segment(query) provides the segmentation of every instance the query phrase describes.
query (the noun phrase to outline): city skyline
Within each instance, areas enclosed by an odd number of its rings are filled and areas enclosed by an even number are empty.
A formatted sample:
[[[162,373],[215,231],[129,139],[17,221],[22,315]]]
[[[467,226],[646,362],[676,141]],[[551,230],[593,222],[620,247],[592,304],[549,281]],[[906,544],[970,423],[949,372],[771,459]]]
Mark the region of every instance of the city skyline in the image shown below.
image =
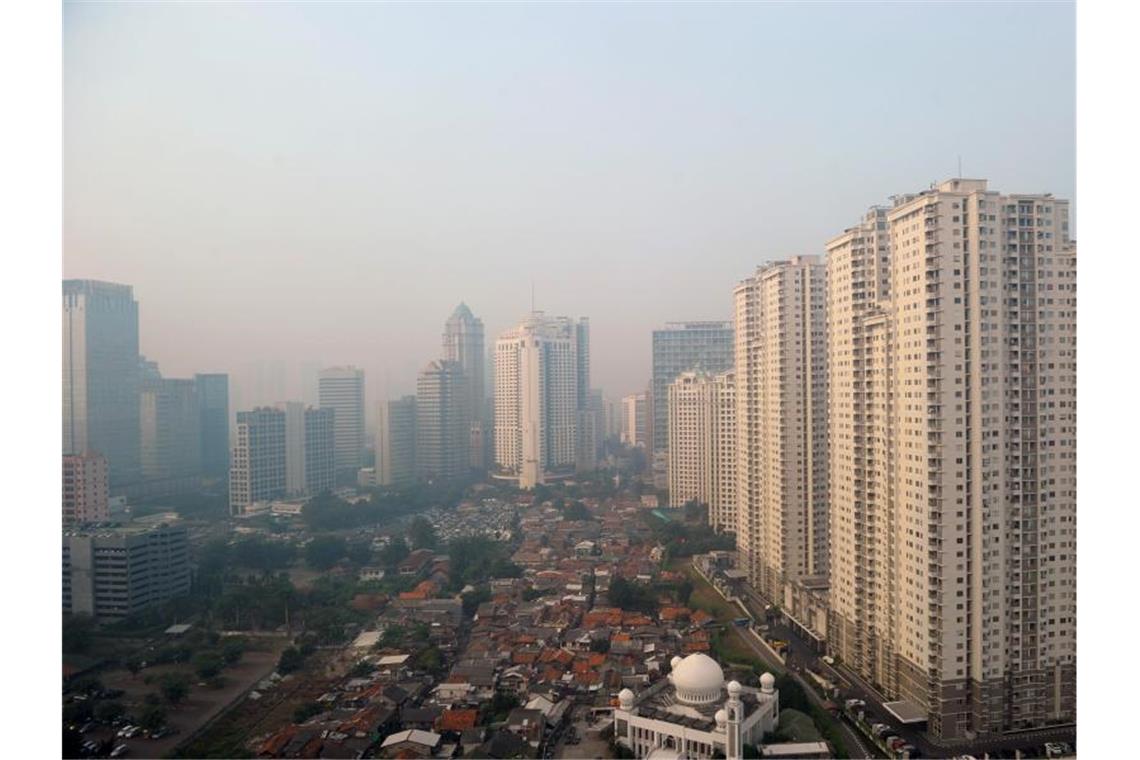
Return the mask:
[[[64,275],[130,283],[144,309],[140,348],[174,376],[227,371],[241,391],[248,361],[351,364],[366,370],[368,398],[396,398],[411,392],[442,317],[464,300],[496,336],[528,308],[533,283],[537,309],[591,315],[595,385],[616,399],[644,388],[650,353],[648,330],[668,321],[729,319],[732,299],[721,286],[772,260],[823,253],[822,241],[849,221],[844,210],[902,187],[920,187],[960,173],[987,177],[997,186],[1057,194],[1075,201],[1072,5],[786,7],[771,5],[721,7],[710,15],[695,8],[508,6],[441,13],[403,6],[91,5],[65,6],[65,154]],[[970,83],[971,109],[962,109],[926,81],[929,68],[896,66],[926,52],[932,27],[945,43],[988,52],[955,61],[952,79]],[[892,112],[881,98],[855,96],[866,84],[886,77],[918,98],[919,108]],[[1035,74],[1010,98],[1005,75],[1015,62],[1031,64]],[[431,62],[401,37],[452,52]],[[214,36],[210,55],[191,45],[194,35]],[[751,40],[770,26],[789,30],[789,39],[764,33],[761,46]],[[679,45],[691,71],[670,60]],[[848,35],[864,37],[869,45],[847,46]],[[810,24],[811,57],[800,51]]]

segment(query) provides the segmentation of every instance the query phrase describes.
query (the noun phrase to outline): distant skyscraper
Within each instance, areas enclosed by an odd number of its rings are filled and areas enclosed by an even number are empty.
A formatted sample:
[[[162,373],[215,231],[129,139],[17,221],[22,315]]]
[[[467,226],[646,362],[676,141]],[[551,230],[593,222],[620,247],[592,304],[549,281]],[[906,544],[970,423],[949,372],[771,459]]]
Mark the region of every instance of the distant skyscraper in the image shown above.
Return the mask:
[[[242,515],[254,503],[283,497],[286,492],[286,412],[276,409],[263,407],[237,414],[237,434],[230,474],[230,506],[232,515]]]
[[[139,477],[139,417],[138,378],[139,374],[138,307],[130,286],[90,280],[64,280],[63,285],[63,454],[100,453],[107,459],[111,489],[134,482]]]
[[[400,399],[380,403],[378,413],[375,472],[378,485],[389,486],[404,486],[414,481],[416,472],[415,459],[416,453],[416,396],[406,396]]]
[[[676,507],[693,500],[707,505],[709,525],[719,531],[736,532],[736,407],[735,378],[732,372],[713,375],[703,372],[684,372],[669,386],[669,431],[667,473],[670,502]]]
[[[783,599],[785,584],[827,574],[827,454],[825,266],[815,257],[797,257],[763,266],[736,288],[736,362],[738,438],[738,512],[737,545],[742,569],[747,571],[753,584],[771,599]]]
[[[627,445],[649,447],[648,434],[649,417],[650,413],[647,393],[632,394],[623,398],[621,404],[621,441]]]
[[[323,492],[333,490],[335,486],[335,415],[331,409],[308,407],[303,412],[304,435],[304,490],[309,495],[314,496]]]
[[[485,392],[484,388],[485,368],[484,331],[483,322],[474,316],[466,304],[461,303],[447,320],[443,337],[443,360],[457,363],[461,367],[466,379],[469,395],[468,409],[473,418],[477,420],[481,419],[484,409]]]
[[[575,468],[577,447],[576,427],[580,394],[578,346],[589,337],[583,326],[566,317],[549,318],[535,311],[517,327],[502,334],[496,342],[495,367],[495,445],[498,476],[518,480],[520,487],[529,489],[555,475],[567,474]]]
[[[63,456],[62,508],[64,525],[103,521],[109,519],[109,490],[107,461],[103,455],[96,453]]]
[[[468,403],[470,399],[470,386],[465,372],[458,362],[440,360],[429,363],[417,378],[416,413],[416,468],[418,477],[422,479],[445,480],[466,477],[470,469],[471,417]]]
[[[350,471],[354,482],[356,471],[363,465],[365,433],[364,408],[364,372],[354,367],[338,367],[322,370],[319,377],[319,391],[320,407],[333,409],[335,414],[334,422],[336,441],[336,452],[335,459],[338,478]]]
[[[183,478],[195,478],[201,474],[201,438],[200,431],[201,413],[195,380],[162,378],[144,380],[141,385],[139,398],[140,412],[140,453],[142,479],[149,481]]]
[[[200,458],[202,474],[212,479],[224,479],[228,474],[230,458],[229,435],[229,405],[228,374],[196,374],[194,380],[196,385],[199,408]]]
[[[652,418],[649,424],[654,439],[647,446],[658,451],[665,450],[668,438],[668,387],[682,372],[698,369],[715,374],[733,369],[733,322],[719,321],[670,322],[662,329],[654,330],[652,334],[652,375],[651,388]]]
[[[1070,237],[1069,203],[1049,195],[1006,195],[987,189],[986,180],[953,179],[921,193],[897,196],[891,209],[872,209],[860,223],[828,242],[828,301],[832,443],[831,645],[849,666],[887,695],[926,713],[932,734],[953,738],[1033,728],[1076,720],[1076,249]]]
[[[290,496],[305,494],[305,408],[303,403],[294,401],[276,403],[275,408],[285,413],[285,493]],[[331,410],[325,410],[327,414]]]

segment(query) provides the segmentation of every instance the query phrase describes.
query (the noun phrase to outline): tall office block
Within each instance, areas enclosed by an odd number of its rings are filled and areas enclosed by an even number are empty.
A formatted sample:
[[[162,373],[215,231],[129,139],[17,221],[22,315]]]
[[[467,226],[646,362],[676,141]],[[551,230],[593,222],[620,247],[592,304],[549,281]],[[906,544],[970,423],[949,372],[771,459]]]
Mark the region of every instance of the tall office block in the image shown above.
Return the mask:
[[[337,367],[321,370],[319,377],[319,407],[333,409],[336,443],[335,461],[338,478],[351,474],[354,481],[356,472],[363,465],[365,433],[364,408],[364,372],[354,367]]]
[[[199,406],[200,459],[202,475],[212,479],[224,479],[228,474],[230,458],[229,435],[229,379],[227,374],[196,374],[194,378]]]
[[[468,409],[474,420],[481,420],[485,405],[485,392],[484,388],[485,368],[484,329],[482,321],[474,316],[466,304],[461,303],[447,320],[443,337],[443,360],[458,363],[466,379],[469,394]]]
[[[470,469],[471,417],[468,405],[470,398],[470,387],[467,376],[460,363],[444,360],[430,362],[417,378],[416,413],[416,469],[418,478],[434,480],[448,480],[465,477]]]
[[[623,398],[621,402],[621,441],[627,445],[645,447],[649,445],[649,419],[651,412],[647,393],[632,394]]]
[[[737,449],[735,376],[732,372],[713,375],[703,372],[687,372],[681,374],[669,387],[669,426],[667,479],[670,501],[676,507],[693,500],[707,505],[709,525],[718,531],[735,532],[737,519],[736,500],[736,471]]]
[[[731,322],[717,321],[672,322],[652,333],[651,419],[649,423],[653,440],[646,444],[656,451],[665,450],[668,438],[668,387],[682,372],[698,369],[714,374],[725,372],[733,368],[733,327]]]
[[[303,414],[304,436],[304,490],[310,497],[335,488],[335,415],[331,409],[306,407]]]
[[[237,413],[237,435],[232,457],[229,486],[231,515],[242,515],[255,503],[280,498],[286,495],[286,412],[264,406],[255,410]]]
[[[828,244],[831,396],[836,422],[830,465],[834,490],[831,601],[834,624],[830,643],[851,667],[886,693],[927,713],[929,730],[944,738],[1021,729],[1075,720],[1075,650],[1076,254],[1069,232],[1069,204],[1050,195],[1005,195],[987,189],[985,180],[953,179],[924,192],[898,197],[890,209],[877,209]]]
[[[182,478],[195,478],[201,475],[201,410],[195,380],[163,378],[159,377],[141,382],[139,397],[140,445],[141,477],[148,482]]]
[[[274,407],[285,414],[285,493],[290,496],[302,495],[306,492],[305,483],[305,405],[300,402],[280,402]],[[324,412],[330,413],[331,409]]]
[[[63,285],[62,314],[63,320],[63,454],[101,453],[107,459],[111,488],[134,482],[139,477],[138,306],[130,286],[91,280],[64,280]]]
[[[109,487],[107,462],[103,455],[96,453],[64,455],[62,462],[62,515],[64,525],[103,521],[109,519]]]
[[[783,600],[786,584],[827,574],[828,547],[825,268],[816,257],[796,257],[764,266],[735,288],[736,369],[738,437],[737,544],[741,568],[747,571],[753,584],[771,599]]]
[[[403,486],[413,482],[416,475],[416,396],[405,396],[400,399],[383,402],[379,405],[377,430],[375,471],[378,485],[387,486]]]
[[[156,523],[145,520],[139,523],[95,530],[72,530],[64,532],[62,539],[62,605],[64,614],[89,615],[108,622],[124,619],[189,592],[191,583],[190,549],[187,528],[177,523]]]
[[[495,441],[497,477],[517,480],[521,488],[529,488],[572,472],[576,464],[577,442],[576,428],[580,391],[578,346],[589,337],[576,322],[566,317],[549,318],[538,312],[534,312],[517,327],[502,334],[496,342],[495,367]]]
[[[482,321],[474,316],[466,304],[461,303],[446,322],[443,338],[443,360],[458,363],[466,377],[468,388],[467,406],[470,422],[468,447],[469,455],[469,469],[483,472],[487,467],[487,443],[490,420],[485,390],[486,358],[484,339],[484,329]]]

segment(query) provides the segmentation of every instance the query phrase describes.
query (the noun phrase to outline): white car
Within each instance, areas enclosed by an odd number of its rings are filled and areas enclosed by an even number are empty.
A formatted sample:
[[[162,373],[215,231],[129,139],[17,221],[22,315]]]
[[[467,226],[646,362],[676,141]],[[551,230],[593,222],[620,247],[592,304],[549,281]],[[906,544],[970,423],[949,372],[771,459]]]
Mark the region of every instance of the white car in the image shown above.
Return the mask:
[[[834,666],[835,662],[834,658],[830,656],[824,656],[822,659],[823,662],[830,666]]]

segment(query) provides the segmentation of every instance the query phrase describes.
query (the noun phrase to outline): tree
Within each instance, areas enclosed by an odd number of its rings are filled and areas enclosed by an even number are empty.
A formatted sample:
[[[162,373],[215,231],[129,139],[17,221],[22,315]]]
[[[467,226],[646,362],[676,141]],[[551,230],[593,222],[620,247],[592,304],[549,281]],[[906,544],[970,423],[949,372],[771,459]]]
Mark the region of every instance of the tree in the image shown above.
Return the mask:
[[[419,652],[414,659],[413,663],[415,667],[433,673],[440,671],[443,665],[443,659],[441,651],[436,646],[432,646]]]
[[[657,599],[650,589],[631,583],[621,576],[616,576],[611,582],[607,594],[613,606],[626,610],[638,611],[647,614],[656,614],[658,607]]]
[[[305,550],[307,563],[312,567],[319,570],[326,570],[336,565],[339,560],[345,556],[346,546],[344,539],[336,536],[317,536],[308,543]]]
[[[320,704],[315,702],[310,702],[299,706],[295,710],[293,716],[293,723],[298,724],[302,724],[310,718],[322,712],[322,708]]]
[[[357,541],[348,544],[347,551],[347,556],[350,562],[359,566],[369,565],[372,560],[372,550],[369,542],[365,541]]]
[[[410,552],[409,548],[403,537],[399,536],[393,536],[390,541],[381,551],[379,557],[380,564],[389,570],[395,569],[397,565],[405,559]]]
[[[142,664],[140,660],[136,658],[129,658],[124,664],[125,668],[130,672],[133,680],[142,669]]]
[[[221,655],[212,651],[198,653],[193,659],[192,664],[196,673],[201,679],[206,680],[210,679],[218,675],[224,666],[224,661]]]
[[[410,542],[415,549],[429,549],[434,550],[438,544],[438,540],[434,528],[430,522],[422,516],[417,516],[412,522],[409,528],[408,534]]]
[[[592,514],[586,506],[580,501],[574,501],[563,510],[563,519],[573,521],[589,521],[593,519]]]
[[[125,709],[122,703],[117,701],[101,701],[94,707],[94,715],[95,719],[102,723],[110,723],[125,713]]]
[[[245,649],[246,644],[243,638],[237,637],[232,637],[226,639],[222,647],[221,654],[224,661],[227,666],[231,666],[240,661]]]
[[[182,702],[189,695],[189,684],[186,676],[171,673],[164,676],[161,682],[160,688],[164,698],[168,703],[173,705]]]
[[[155,731],[161,728],[165,725],[167,717],[167,713],[165,708],[159,705],[145,705],[136,718],[138,725],[148,731]]]
[[[92,642],[95,629],[95,623],[91,617],[84,615],[71,615],[66,617],[63,622],[63,649],[64,653],[82,654],[88,650]]]
[[[283,675],[294,672],[300,668],[303,662],[304,657],[299,650],[293,647],[289,647],[281,653],[277,667],[277,672]]]

